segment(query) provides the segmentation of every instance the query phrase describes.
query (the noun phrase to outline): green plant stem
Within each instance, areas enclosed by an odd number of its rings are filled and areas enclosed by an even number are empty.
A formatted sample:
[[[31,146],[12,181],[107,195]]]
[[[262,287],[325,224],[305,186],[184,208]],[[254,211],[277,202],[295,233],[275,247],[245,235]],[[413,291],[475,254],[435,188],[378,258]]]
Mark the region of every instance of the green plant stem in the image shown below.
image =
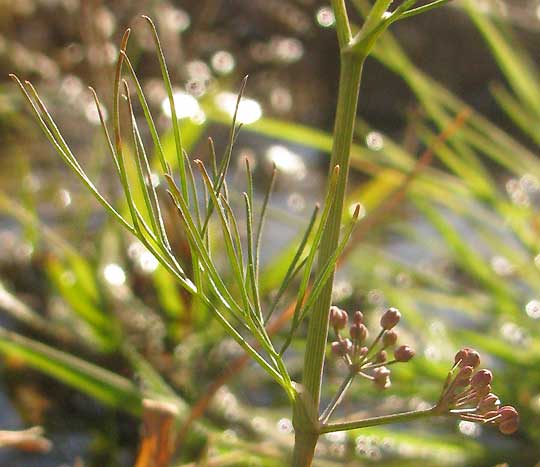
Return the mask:
[[[407,412],[383,416],[369,418],[356,421],[342,422],[324,425],[320,428],[320,433],[322,434],[331,432],[344,431],[369,427],[394,423],[408,422],[414,420],[439,415],[436,406],[428,409]]]
[[[330,214],[322,238],[318,261],[319,265],[324,265],[330,257],[338,244],[345,192],[348,175],[350,148],[352,141],[353,126],[356,115],[357,103],[363,60],[353,55],[344,55],[342,62],[334,137],[331,167],[340,166],[340,170],[333,210]],[[307,336],[307,347],[303,385],[317,408],[319,403],[321,378],[328,330],[328,322],[334,273],[328,280],[319,300],[314,306]]]
[[[293,454],[292,466],[311,466],[313,461],[315,450],[319,435],[318,433],[298,432],[295,434],[295,446]]]
[[[330,171],[336,166],[340,167],[333,208],[328,218],[321,241],[318,262],[322,268],[338,246],[344,199],[348,175],[350,150],[356,113],[360,82],[365,56],[342,51],[341,58],[340,77]],[[297,400],[297,404],[301,403],[310,405],[304,409],[310,413],[319,413],[321,383],[324,364],[324,359],[328,330],[329,311],[334,277],[332,272],[312,311],[308,330],[302,382],[306,397]],[[307,453],[315,449],[317,435],[313,443],[313,432],[318,432],[318,426],[304,427],[301,420],[295,420],[299,411],[295,410],[293,417],[295,429],[295,444],[293,462],[294,467],[311,467],[313,452],[309,455]]]

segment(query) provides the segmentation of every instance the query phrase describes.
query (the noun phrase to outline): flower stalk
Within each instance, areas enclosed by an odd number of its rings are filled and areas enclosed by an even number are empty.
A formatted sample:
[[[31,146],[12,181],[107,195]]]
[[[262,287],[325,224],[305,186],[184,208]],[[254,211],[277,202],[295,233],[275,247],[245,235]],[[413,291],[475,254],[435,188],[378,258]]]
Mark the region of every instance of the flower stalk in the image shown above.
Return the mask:
[[[324,425],[321,429],[322,434],[326,433],[364,428],[387,424],[407,422],[437,415],[436,407],[429,407],[431,408],[419,410],[401,413],[363,419],[361,420],[340,422]]]
[[[365,57],[349,52],[341,53],[341,64],[337,108],[334,130],[334,139],[330,167],[340,166],[333,207],[324,230],[319,253],[318,261],[319,265],[324,265],[338,246],[345,193],[348,176],[350,151],[362,72]],[[304,401],[310,405],[309,409],[317,413],[319,412],[320,393],[328,329],[329,311],[331,303],[334,274],[332,272],[318,300],[313,309],[308,329],[307,342],[304,363],[304,372],[302,383],[308,396]],[[303,459],[299,454],[308,448],[304,445],[307,441],[312,442],[311,437],[308,441],[304,432],[296,433],[293,467],[310,466],[312,457],[304,455]]]

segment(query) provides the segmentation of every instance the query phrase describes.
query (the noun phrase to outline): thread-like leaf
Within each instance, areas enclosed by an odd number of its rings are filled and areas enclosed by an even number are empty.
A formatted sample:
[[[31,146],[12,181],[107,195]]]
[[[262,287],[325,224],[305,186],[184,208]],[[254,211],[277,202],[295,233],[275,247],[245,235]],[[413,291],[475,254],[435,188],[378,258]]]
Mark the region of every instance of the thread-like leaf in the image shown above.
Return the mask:
[[[125,52],[121,50],[120,53],[124,56],[124,60],[135,84],[137,95],[142,109],[155,147],[157,151],[159,160],[163,171],[167,172],[167,165],[162,144],[154,122],[154,121],[141,85],[129,58]]]
[[[160,242],[164,250],[170,250],[170,246],[165,227],[156,191],[153,183],[152,176],[148,159],[135,117],[128,87],[127,82],[123,81],[130,115],[137,164],[136,165],[139,184],[154,233],[158,236]]]
[[[74,164],[69,155],[64,151],[60,145],[55,139],[44,120],[39,110],[16,75],[11,74],[10,77],[16,82],[30,106],[44,134],[56,151],[70,168],[78,177],[105,209],[125,227],[129,231],[133,233],[135,229],[124,217],[115,210],[112,206],[101,194],[78,164]]]
[[[359,217],[361,207],[358,203],[350,221],[345,228],[341,239],[336,249],[324,264],[314,281],[311,292],[297,313],[299,317],[292,325],[289,336],[280,353],[284,352],[290,344],[296,330],[308,314],[312,307],[319,298],[329,278],[335,269],[336,264],[339,258],[348,242]]]
[[[168,97],[170,108],[177,155],[177,161],[179,168],[181,189],[182,195],[186,201],[186,202],[189,207],[189,197],[187,187],[187,179],[184,161],[184,153],[174,98],[172,87],[164,54],[161,45],[157,30],[152,20],[147,16],[143,15],[142,18],[149,24],[156,48],[162,75]]]
[[[249,299],[244,280],[243,271],[243,266],[240,261],[240,256],[236,251],[234,245],[233,234],[228,224],[226,214],[213,188],[212,183],[206,170],[201,161],[195,160],[211,198],[215,206],[221,223],[223,236],[230,265],[242,298],[244,316],[248,318],[250,322],[253,321],[253,306]]]
[[[265,220],[266,219],[267,209],[271,195],[272,194],[277,172],[277,168],[274,162],[273,165],[269,183],[266,190],[260,212],[259,219],[255,236],[255,269],[257,281],[258,281],[260,272],[260,252],[261,242]]]
[[[218,171],[218,178],[214,185],[213,191],[216,193],[220,193],[222,188],[225,183],[226,177],[232,156],[233,147],[241,127],[240,124],[237,129],[236,124],[238,111],[245,87],[247,83],[247,75],[242,82],[238,95],[232,120],[228,145]],[[213,201],[210,197],[207,209],[207,214],[203,226],[203,234],[206,230],[213,211]],[[214,165],[215,157],[215,152],[212,140],[209,140],[212,160],[212,165]],[[225,194],[226,198],[228,198],[226,192]]]
[[[196,228],[179,191],[170,175],[166,175],[171,189],[168,193],[177,209],[179,214],[185,225],[187,234],[191,243],[196,249],[207,274],[208,274],[215,291],[225,307],[241,322],[243,322],[241,318],[243,310],[236,302],[225,285],[214,265],[206,249],[204,242]]]
[[[264,321],[261,308],[260,295],[258,287],[258,278],[256,252],[254,244],[253,211],[253,180],[248,158],[245,159],[248,185],[248,193],[243,193],[246,213],[247,254],[246,277],[250,286],[252,299],[260,322]]]
[[[304,273],[298,290],[295,308],[291,327],[291,331],[280,352],[281,356],[292,341],[292,332],[296,329],[300,316],[300,312],[306,293],[309,283],[316,254],[318,250],[323,233],[325,227],[332,208],[336,192],[339,174],[339,166],[335,166],[331,174],[325,199],[324,207],[319,224],[313,239],[304,269]]]

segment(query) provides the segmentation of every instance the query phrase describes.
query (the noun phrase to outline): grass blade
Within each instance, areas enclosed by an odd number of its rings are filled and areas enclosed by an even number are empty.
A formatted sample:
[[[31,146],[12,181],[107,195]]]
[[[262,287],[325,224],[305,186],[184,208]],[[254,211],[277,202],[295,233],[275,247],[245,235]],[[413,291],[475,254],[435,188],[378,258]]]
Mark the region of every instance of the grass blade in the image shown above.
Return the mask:
[[[141,407],[141,394],[132,382],[98,366],[76,357],[2,328],[0,328],[0,352],[5,355],[22,359],[26,364],[59,380],[109,405],[129,412],[139,416]]]

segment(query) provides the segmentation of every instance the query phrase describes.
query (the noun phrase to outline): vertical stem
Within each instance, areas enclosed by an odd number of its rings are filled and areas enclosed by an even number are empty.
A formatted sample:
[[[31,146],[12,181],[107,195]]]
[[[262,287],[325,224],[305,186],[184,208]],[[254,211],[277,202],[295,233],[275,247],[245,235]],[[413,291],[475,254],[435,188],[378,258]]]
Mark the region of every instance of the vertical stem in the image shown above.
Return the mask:
[[[293,454],[292,467],[308,467],[312,465],[315,450],[319,435],[312,433],[304,433],[300,432],[295,434],[295,445]]]
[[[330,166],[331,172],[336,165],[340,166],[339,178],[333,208],[326,225],[322,237],[318,260],[319,265],[324,265],[335,250],[338,244],[346,185],[348,176],[350,148],[352,141],[353,126],[355,121],[358,96],[363,60],[354,55],[346,54],[342,57],[336,119],[335,123],[332,156]],[[328,328],[329,312],[334,275],[332,274],[313,309],[308,329],[307,342],[304,364],[303,384],[308,397],[312,400],[314,407],[319,408],[320,390]]]
[[[324,265],[335,250],[338,244],[349,165],[349,159],[363,65],[365,56],[343,51],[341,57],[340,76],[330,171],[338,164],[340,168],[333,208],[323,232],[318,260],[319,265]],[[333,285],[334,275],[333,272],[312,311],[308,329],[303,378],[302,382],[305,396],[300,403],[309,404],[306,410],[314,414],[319,414],[320,394],[325,352],[328,330],[329,311]],[[302,420],[295,420],[297,411],[295,411],[294,422],[296,433],[293,467],[308,467],[312,465],[313,454],[318,436],[312,433],[318,431],[318,427],[310,427],[300,431]]]
[[[293,407],[293,424],[295,436],[295,440],[292,463],[292,467],[310,467],[312,464],[318,439],[320,435],[320,425],[315,415],[309,413],[305,399],[305,394],[301,387],[300,392],[296,394],[297,398]]]

